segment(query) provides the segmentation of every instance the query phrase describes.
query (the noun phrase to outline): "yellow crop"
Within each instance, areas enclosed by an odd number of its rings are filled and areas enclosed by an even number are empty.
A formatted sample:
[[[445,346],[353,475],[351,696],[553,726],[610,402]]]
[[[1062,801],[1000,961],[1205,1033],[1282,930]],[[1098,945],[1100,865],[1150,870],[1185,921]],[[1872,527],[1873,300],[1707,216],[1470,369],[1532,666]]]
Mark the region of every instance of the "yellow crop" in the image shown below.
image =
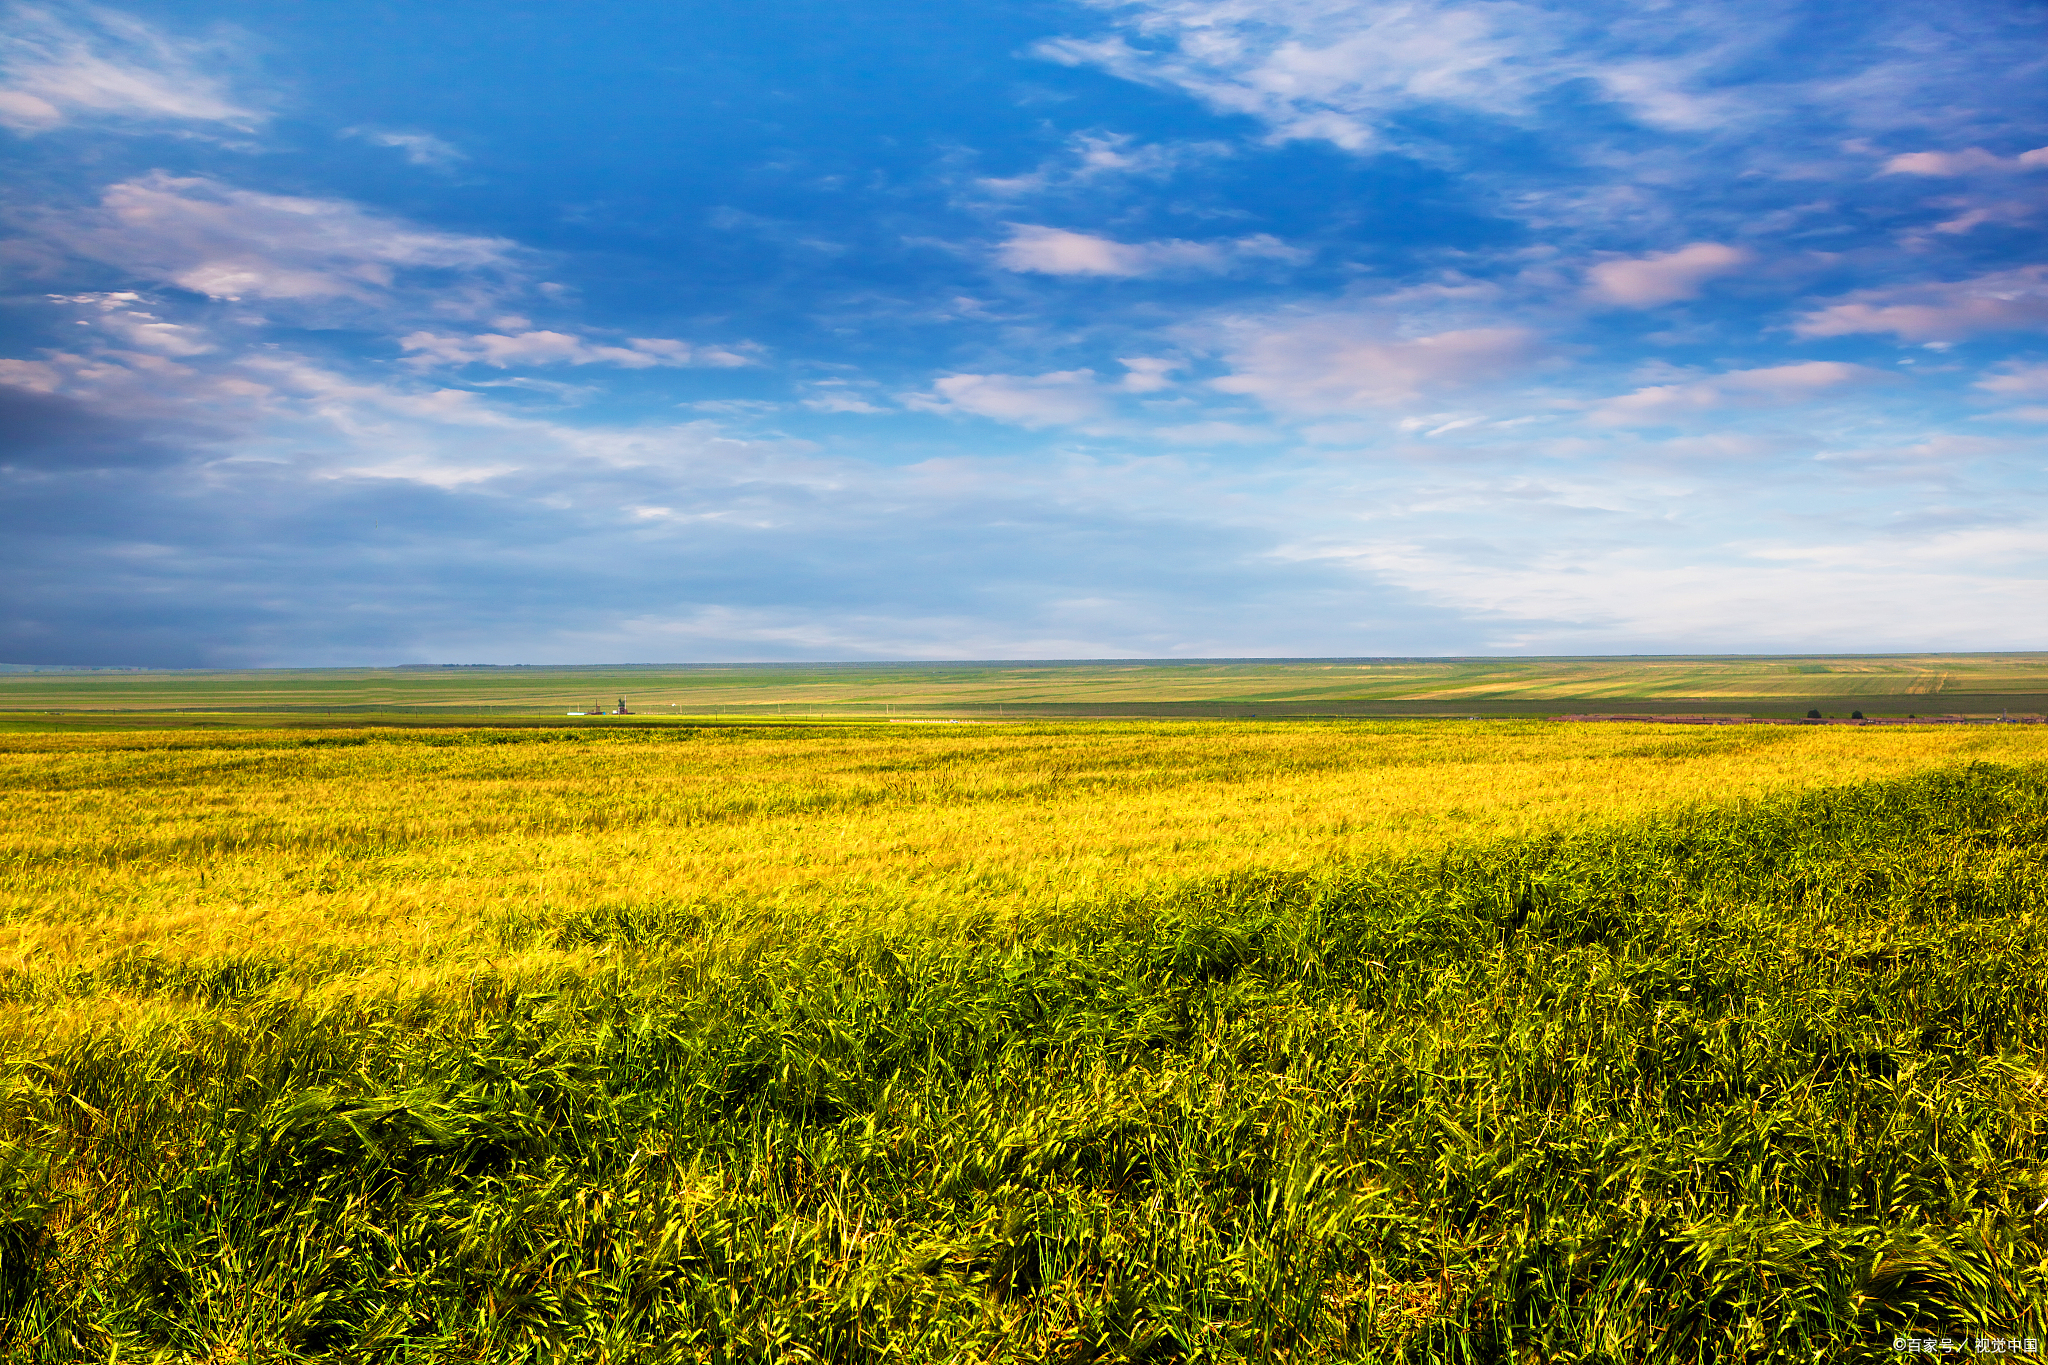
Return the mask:
[[[589,950],[534,932],[591,907],[664,904],[695,909],[708,952],[727,940],[800,937],[836,926],[971,916],[1012,925],[1245,869],[1307,869],[1470,839],[1603,822],[1655,810],[1894,775],[1972,759],[2026,764],[2048,753],[2041,728],[1683,727],[1499,722],[1049,724],[1017,727],[729,729],[582,736],[553,732],[179,732],[0,736],[6,855],[0,886],[0,969],[13,976],[16,1023],[118,1015],[164,973],[232,967],[294,990],[427,996],[480,970],[511,976],[589,966]]]

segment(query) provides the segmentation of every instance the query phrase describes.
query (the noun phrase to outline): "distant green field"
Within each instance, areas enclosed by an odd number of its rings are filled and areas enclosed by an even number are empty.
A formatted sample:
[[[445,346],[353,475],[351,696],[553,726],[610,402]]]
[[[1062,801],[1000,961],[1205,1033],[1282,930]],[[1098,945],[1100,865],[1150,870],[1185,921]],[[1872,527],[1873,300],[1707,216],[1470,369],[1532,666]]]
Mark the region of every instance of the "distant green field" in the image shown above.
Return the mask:
[[[891,715],[1053,716],[1546,714],[1565,710],[1798,714],[1815,707],[1831,714],[1987,714],[2048,711],[2048,653],[2009,654],[1828,656],[1668,656],[1644,658],[1249,660],[424,668],[215,672],[13,672],[0,675],[0,713],[201,710],[289,715],[317,712],[442,714],[454,718],[552,718],[621,701],[641,715]]]

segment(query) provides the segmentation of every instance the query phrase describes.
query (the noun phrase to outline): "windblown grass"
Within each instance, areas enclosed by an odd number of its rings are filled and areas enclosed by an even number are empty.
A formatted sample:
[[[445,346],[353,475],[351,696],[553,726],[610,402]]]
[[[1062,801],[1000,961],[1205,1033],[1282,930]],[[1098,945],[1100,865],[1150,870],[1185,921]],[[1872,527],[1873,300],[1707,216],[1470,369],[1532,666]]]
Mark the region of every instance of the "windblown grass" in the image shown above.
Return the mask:
[[[1893,1332],[2048,1338],[2043,1127],[2048,1121],[2048,785],[2031,734],[1375,726],[849,735],[845,732],[489,744],[426,738],[334,744],[297,736],[10,739],[9,1038],[0,1123],[0,1359],[393,1360],[1741,1360],[1889,1358]]]

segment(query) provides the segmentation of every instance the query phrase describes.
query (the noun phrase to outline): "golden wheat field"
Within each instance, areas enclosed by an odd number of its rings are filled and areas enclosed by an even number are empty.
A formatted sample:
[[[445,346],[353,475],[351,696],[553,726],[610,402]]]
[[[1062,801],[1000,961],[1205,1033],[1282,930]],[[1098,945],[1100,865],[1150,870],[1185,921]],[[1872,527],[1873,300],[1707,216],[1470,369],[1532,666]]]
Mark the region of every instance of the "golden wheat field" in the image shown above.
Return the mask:
[[[0,950],[17,1025],[118,1018],[129,1008],[202,1008],[149,989],[131,997],[119,983],[162,974],[254,969],[278,991],[423,996],[481,970],[512,977],[588,966],[585,949],[536,946],[518,930],[611,904],[690,906],[704,926],[702,952],[769,937],[813,937],[835,925],[943,922],[960,914],[1019,926],[1238,870],[1303,870],[1473,840],[1614,821],[1650,812],[1898,775],[1965,761],[2037,762],[2048,748],[2041,728],[1678,727],[1497,722],[1059,724],[973,727],[696,727],[662,731],[217,731],[0,736],[6,848]]]

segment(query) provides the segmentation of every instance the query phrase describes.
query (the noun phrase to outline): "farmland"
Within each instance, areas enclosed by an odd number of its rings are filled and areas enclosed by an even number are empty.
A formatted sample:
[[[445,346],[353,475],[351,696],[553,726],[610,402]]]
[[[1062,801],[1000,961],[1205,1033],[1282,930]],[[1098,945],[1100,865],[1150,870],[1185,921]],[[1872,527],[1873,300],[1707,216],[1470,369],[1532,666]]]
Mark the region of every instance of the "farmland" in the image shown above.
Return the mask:
[[[623,697],[644,715],[938,715],[1025,718],[1101,716],[1528,715],[1573,711],[1702,711],[1788,715],[1861,709],[1872,714],[2048,712],[2048,654],[2026,654],[1486,659],[1227,660],[905,664],[759,664],[611,667],[457,667],[336,670],[0,672],[0,715],[59,710],[80,716],[170,710],[310,717],[338,714],[553,719]]]
[[[75,730],[66,716],[0,736],[7,830],[1,917],[0,1360],[254,1360],[1889,1359],[1893,1333],[2048,1338],[2042,1135],[2048,1120],[2048,730],[1683,729],[1522,721],[1154,722],[922,726],[670,722],[650,727],[179,729],[167,715],[142,728]]]

